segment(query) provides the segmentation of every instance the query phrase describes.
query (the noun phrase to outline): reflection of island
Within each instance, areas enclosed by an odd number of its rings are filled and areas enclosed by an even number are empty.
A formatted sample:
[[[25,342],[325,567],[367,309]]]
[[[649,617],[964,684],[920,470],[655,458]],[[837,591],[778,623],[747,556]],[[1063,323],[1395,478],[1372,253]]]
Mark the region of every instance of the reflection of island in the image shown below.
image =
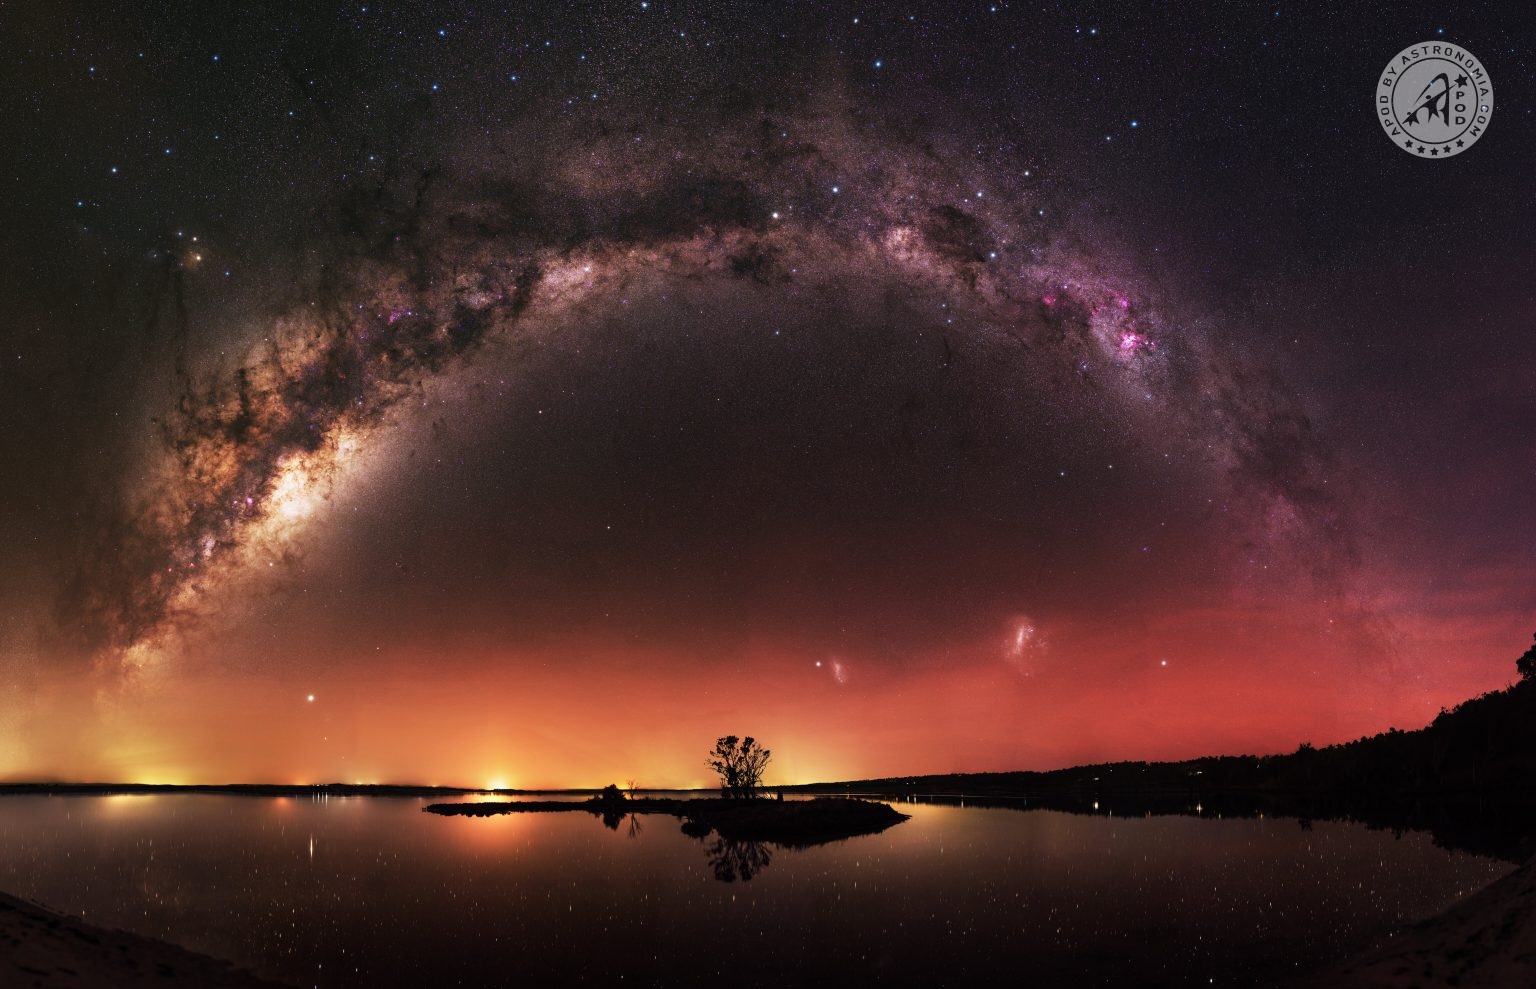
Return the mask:
[[[582,812],[599,816],[607,828],[615,829],[628,818],[632,837],[639,829],[637,814],[664,814],[683,818],[682,832],[701,841],[715,834],[715,839],[706,845],[706,853],[716,878],[724,881],[749,880],[772,860],[770,845],[798,849],[880,832],[908,818],[887,804],[854,798],[822,798],[807,800],[629,798],[612,785],[587,801],[468,802],[429,804],[424,811],[448,816],[487,816],[518,813]]]

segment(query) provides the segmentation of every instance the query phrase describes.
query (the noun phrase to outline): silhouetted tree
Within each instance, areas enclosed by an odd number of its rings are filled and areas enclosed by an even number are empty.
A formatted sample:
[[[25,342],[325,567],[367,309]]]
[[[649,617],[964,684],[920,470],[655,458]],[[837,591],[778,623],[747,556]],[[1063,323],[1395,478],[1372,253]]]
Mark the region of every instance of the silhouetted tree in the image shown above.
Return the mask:
[[[1516,662],[1516,667],[1523,681],[1536,681],[1536,645],[1532,645]]]
[[[758,745],[752,736],[741,739],[732,735],[719,738],[706,764],[720,776],[722,792],[728,797],[750,798],[761,783],[763,773],[771,758],[771,751]]]
[[[597,796],[592,799],[591,803],[601,815],[604,825],[611,830],[617,830],[619,823],[629,814],[626,808],[627,802],[623,792],[614,784],[608,784]]]

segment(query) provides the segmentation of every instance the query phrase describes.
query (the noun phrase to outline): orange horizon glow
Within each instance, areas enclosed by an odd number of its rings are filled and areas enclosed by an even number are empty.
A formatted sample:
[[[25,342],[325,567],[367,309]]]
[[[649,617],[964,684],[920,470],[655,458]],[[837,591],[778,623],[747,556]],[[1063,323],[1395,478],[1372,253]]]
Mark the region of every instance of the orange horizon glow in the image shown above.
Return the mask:
[[[453,664],[405,651],[373,666],[366,677],[342,668],[307,678],[220,674],[188,675],[86,695],[75,682],[40,683],[33,718],[7,739],[0,780],[214,785],[227,783],[440,785],[477,789],[590,789],[633,780],[640,789],[706,789],[714,786],[703,757],[719,734],[753,734],[775,752],[764,783],[770,786],[913,775],[1052,769],[1091,763],[1289,752],[1302,742],[1324,745],[1386,730],[1420,728],[1444,708],[1510,681],[1514,665],[1496,649],[1469,646],[1465,655],[1432,657],[1458,676],[1429,682],[1427,660],[1404,654],[1393,671],[1371,673],[1347,663],[1350,643],[1320,636],[1283,638],[1249,614],[1212,642],[1191,631],[1214,620],[1209,616],[1157,635],[1184,641],[1172,659],[1145,648],[1142,632],[1124,641],[1085,631],[1027,671],[1010,662],[1007,644],[968,663],[893,671],[851,660],[835,677],[825,662],[758,657],[725,675],[690,665],[649,663],[645,678],[631,675],[641,657],[572,655],[539,663],[524,655],[463,655]],[[1090,651],[1100,665],[1113,654],[1122,675],[1085,692],[1072,681],[1075,649]],[[1296,654],[1313,656],[1310,676],[1296,677]],[[1246,658],[1241,667],[1222,661],[1234,642]],[[72,720],[49,714],[74,709]]]

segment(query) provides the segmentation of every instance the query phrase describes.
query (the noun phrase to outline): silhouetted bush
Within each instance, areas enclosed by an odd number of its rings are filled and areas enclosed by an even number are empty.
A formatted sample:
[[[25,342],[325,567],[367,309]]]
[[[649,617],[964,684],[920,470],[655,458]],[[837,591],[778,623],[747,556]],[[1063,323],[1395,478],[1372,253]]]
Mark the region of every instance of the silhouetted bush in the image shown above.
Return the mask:
[[[1536,680],[1536,645],[1532,645],[1516,662],[1516,668],[1524,682]]]

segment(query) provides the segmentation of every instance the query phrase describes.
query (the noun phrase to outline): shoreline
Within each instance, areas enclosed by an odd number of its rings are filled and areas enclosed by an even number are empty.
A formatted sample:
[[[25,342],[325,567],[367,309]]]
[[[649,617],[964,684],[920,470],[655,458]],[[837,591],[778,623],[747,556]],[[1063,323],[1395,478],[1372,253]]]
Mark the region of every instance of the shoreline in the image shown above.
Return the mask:
[[[1497,987],[1536,984],[1536,862],[1535,858],[1436,915],[1377,937],[1377,944],[1303,975],[1290,977],[1275,984],[1279,989],[1420,989]],[[35,989],[142,989],[182,985],[221,989],[293,989],[291,985],[257,976],[230,962],[162,940],[101,926],[0,891],[0,984]]]
[[[1471,989],[1536,985],[1536,857],[1511,873],[1490,883],[1438,914],[1388,933],[1371,946],[1309,975],[1281,983],[1290,989],[1394,989],[1456,987]]]
[[[0,892],[0,984],[31,989],[128,989],[182,985],[222,989],[291,989],[284,983],[263,979],[231,963],[166,941],[100,926],[36,903]]]
[[[1429,918],[1379,934],[1365,946],[1302,975],[1287,977],[1274,985],[1287,989],[1397,989],[1536,985],[1536,857]],[[287,984],[258,976],[230,962],[160,939],[96,925],[38,903],[0,892],[0,984],[37,989],[96,989],[100,987],[200,986],[233,989],[292,989]],[[675,813],[674,808],[635,808],[638,813]],[[557,808],[570,811],[594,809],[578,802]]]

